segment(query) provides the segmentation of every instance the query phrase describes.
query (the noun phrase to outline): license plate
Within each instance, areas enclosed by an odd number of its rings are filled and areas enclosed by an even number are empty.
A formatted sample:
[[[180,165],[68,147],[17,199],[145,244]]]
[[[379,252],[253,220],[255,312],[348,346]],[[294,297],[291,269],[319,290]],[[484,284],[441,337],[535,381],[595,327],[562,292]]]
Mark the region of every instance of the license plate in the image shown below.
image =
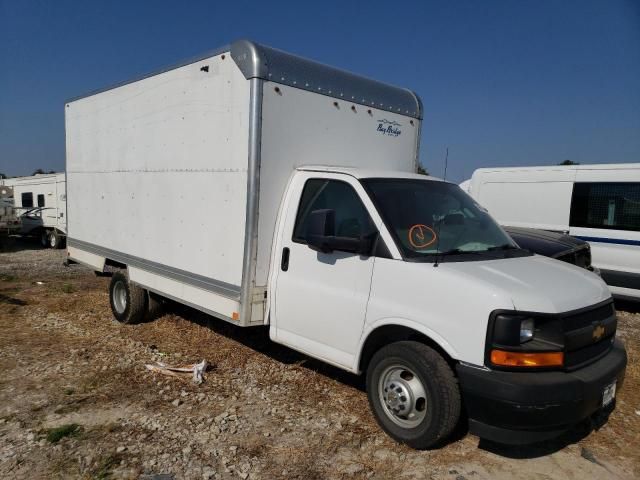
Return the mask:
[[[603,408],[607,406],[614,400],[616,391],[616,386],[617,382],[613,382],[605,387],[603,391],[602,404]]]

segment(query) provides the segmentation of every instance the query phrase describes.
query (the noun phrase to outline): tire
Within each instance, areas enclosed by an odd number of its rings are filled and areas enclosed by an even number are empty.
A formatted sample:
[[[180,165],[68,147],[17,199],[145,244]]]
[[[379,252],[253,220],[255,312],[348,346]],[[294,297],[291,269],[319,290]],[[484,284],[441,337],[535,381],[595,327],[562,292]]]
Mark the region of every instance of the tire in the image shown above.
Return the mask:
[[[148,302],[147,311],[145,317],[146,320],[154,320],[160,317],[164,314],[165,308],[165,299],[162,297],[152,292],[148,292]]]
[[[438,446],[452,433],[460,418],[461,402],[458,383],[451,368],[440,354],[431,348],[421,343],[413,341],[402,341],[387,345],[374,354],[367,370],[367,392],[371,408],[378,423],[387,434],[397,441],[416,449],[425,449]]]
[[[40,242],[42,247],[44,248],[48,248],[50,247],[49,242],[49,231],[43,229],[40,238]]]
[[[133,324],[141,322],[144,318],[147,311],[148,301],[148,296],[146,290],[130,282],[127,275],[121,272],[115,272],[111,278],[109,289],[109,296],[112,312],[115,318],[120,322],[126,324]]]
[[[48,241],[49,247],[53,248],[54,249],[60,249],[64,247],[65,241],[65,237],[61,235],[55,229],[51,231],[50,232],[48,236]]]

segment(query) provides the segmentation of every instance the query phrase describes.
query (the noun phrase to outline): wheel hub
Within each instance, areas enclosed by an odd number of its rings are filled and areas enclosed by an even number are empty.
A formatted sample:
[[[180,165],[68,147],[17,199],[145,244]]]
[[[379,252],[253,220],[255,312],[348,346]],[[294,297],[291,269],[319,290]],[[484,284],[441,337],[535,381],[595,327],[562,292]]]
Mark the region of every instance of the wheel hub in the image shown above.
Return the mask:
[[[398,365],[387,368],[380,377],[379,388],[379,397],[381,402],[385,408],[385,412],[390,419],[395,423],[406,428],[412,428],[421,423],[426,414],[426,392],[422,383],[416,375],[407,366]]]
[[[113,303],[114,307],[118,314],[122,314],[125,312],[127,304],[127,297],[125,285],[119,281],[114,285],[113,292]]]
[[[397,414],[401,413],[404,410],[406,410],[408,405],[411,404],[411,395],[406,386],[398,382],[391,381],[385,388],[386,398],[387,405]]]

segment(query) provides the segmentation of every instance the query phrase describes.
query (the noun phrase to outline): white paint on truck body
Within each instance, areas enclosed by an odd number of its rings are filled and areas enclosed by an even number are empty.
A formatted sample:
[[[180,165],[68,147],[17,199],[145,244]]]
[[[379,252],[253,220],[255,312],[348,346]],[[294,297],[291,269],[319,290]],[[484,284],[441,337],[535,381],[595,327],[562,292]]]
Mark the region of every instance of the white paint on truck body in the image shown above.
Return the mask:
[[[66,109],[68,197],[70,238],[234,285],[240,285],[243,256],[247,172],[249,85],[233,63],[219,55],[69,103]],[[203,65],[209,65],[209,72],[200,71]]]
[[[262,138],[262,166],[260,176],[260,207],[258,253],[256,285],[266,286],[276,217],[287,181],[295,168],[306,165],[321,165],[386,170],[405,173],[415,171],[420,121],[401,115],[343,101],[336,101],[330,97],[267,82],[264,91]],[[391,123],[396,124],[401,133],[395,138],[378,131],[380,125],[386,126]]]

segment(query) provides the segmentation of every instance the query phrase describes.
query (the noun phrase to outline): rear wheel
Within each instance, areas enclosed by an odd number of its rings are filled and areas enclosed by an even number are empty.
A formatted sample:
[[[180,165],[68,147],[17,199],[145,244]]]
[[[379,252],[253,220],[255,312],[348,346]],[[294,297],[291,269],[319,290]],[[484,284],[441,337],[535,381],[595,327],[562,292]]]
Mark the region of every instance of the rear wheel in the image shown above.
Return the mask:
[[[148,303],[146,315],[146,320],[154,320],[162,316],[165,311],[165,307],[166,303],[164,298],[152,292],[148,292]]]
[[[148,296],[146,291],[140,287],[130,282],[127,276],[121,272],[115,272],[111,278],[109,290],[110,303],[113,315],[119,322],[127,324],[132,324],[141,322],[144,318],[147,309],[148,301]]]
[[[50,247],[54,249],[59,249],[63,248],[65,241],[65,237],[61,235],[54,229],[49,233],[48,238],[48,242]]]
[[[378,423],[391,437],[414,448],[423,449],[435,446],[444,440],[451,434],[459,419],[461,403],[457,381],[450,367],[441,355],[431,348],[421,343],[412,341],[403,341],[387,345],[374,354],[367,370],[367,391],[370,404]]]

